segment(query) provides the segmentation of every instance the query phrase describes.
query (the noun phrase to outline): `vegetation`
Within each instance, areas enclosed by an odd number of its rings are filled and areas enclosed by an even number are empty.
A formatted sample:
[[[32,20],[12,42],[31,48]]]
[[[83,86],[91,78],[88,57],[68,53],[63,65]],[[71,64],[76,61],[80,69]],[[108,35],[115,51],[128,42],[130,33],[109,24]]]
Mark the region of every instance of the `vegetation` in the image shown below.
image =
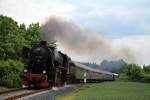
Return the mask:
[[[19,61],[15,60],[9,60],[5,61],[3,60],[1,61],[0,62],[0,84],[1,86],[10,87],[19,87],[21,82],[20,74],[21,74],[23,68],[23,64]]]
[[[121,74],[125,75],[127,75],[125,76],[129,78],[125,78],[133,81],[146,82],[150,82],[150,76],[149,69],[149,65],[148,67],[144,66],[146,67],[142,69],[141,66],[140,66],[136,64],[128,64],[126,68],[125,69],[124,73]],[[121,75],[120,77],[122,77]]]
[[[0,93],[8,90],[8,88],[4,87],[0,87]]]
[[[11,18],[6,16],[0,15],[0,86],[11,87],[19,87],[21,83],[20,73],[22,72],[23,68],[22,58],[21,55],[22,47],[26,46],[27,47],[31,47],[31,44],[38,42],[40,39],[39,33],[40,28],[39,23],[32,24],[27,27],[23,24],[18,25],[16,21],[15,21]]]
[[[56,100],[149,100],[150,98],[150,85],[147,83],[128,82],[120,82],[116,81],[114,82],[107,82],[96,84],[89,84],[82,86],[82,87],[72,91],[73,92],[66,93],[63,95],[58,96],[57,95]]]
[[[143,72],[142,74],[142,70],[141,67],[135,64],[128,64],[127,68],[126,69],[126,75],[128,76],[133,80],[139,80],[142,76]]]
[[[1,35],[0,42],[0,58],[1,60],[14,59],[20,59],[21,57],[21,52],[20,52],[23,46],[27,46],[30,47],[32,43],[36,42],[40,40],[39,33],[40,27],[38,23],[29,25],[28,29],[24,24],[18,25],[17,22],[15,22],[12,18],[4,16],[1,15],[0,18],[0,37]]]
[[[143,70],[146,74],[150,74],[150,64],[149,66],[145,66],[144,64],[143,69]]]

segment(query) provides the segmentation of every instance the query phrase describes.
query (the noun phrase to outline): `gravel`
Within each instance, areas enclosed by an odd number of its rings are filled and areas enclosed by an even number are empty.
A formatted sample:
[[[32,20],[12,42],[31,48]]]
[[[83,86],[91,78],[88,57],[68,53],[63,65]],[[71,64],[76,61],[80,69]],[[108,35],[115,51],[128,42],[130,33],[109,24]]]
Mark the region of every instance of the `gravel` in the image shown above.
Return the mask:
[[[34,95],[32,95],[18,99],[19,100],[54,100],[54,97],[60,95],[61,95],[66,92],[68,92],[81,86],[80,84],[76,84],[72,85],[68,85],[61,87],[54,87],[50,90],[45,91]]]

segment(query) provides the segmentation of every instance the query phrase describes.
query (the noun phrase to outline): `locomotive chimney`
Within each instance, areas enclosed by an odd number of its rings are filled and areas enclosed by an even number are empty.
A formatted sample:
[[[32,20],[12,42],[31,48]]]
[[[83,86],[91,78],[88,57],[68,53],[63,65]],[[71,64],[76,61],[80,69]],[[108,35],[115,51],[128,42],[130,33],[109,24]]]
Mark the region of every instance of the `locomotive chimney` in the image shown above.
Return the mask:
[[[47,46],[47,41],[40,41],[40,45]]]

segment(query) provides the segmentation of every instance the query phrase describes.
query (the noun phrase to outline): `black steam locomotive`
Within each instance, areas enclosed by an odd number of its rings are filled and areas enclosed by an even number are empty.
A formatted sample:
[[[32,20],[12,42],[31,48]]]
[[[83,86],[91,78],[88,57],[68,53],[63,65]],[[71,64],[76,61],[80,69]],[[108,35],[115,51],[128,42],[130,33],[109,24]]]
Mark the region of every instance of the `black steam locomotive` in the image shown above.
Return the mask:
[[[47,87],[51,85],[62,84],[64,84],[67,74],[66,76],[69,67],[69,63],[71,59],[65,54],[64,54],[59,51],[58,51],[53,47],[48,47],[48,45],[46,41],[42,41],[37,45],[33,45],[31,49],[24,47],[23,50],[23,57],[28,59],[28,61],[26,65],[25,66],[23,77],[23,87],[28,87],[33,85],[43,87]]]

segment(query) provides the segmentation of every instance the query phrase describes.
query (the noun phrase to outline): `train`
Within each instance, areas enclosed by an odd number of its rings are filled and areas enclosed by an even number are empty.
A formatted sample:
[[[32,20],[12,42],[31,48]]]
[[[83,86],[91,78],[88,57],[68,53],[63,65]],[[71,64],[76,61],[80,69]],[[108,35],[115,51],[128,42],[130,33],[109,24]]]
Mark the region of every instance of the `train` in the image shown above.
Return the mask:
[[[48,45],[47,41],[41,41],[37,44],[33,44],[31,48],[23,47],[22,52],[23,59],[26,59],[24,66],[24,69],[22,77],[23,78],[22,85],[23,88],[28,87],[40,87],[44,88],[52,86],[61,85],[65,84],[65,83],[69,84],[76,83],[96,82],[105,81],[112,81],[116,79],[117,75],[117,74],[92,68],[81,63],[74,61],[68,56],[60,51],[59,51],[53,46]]]

